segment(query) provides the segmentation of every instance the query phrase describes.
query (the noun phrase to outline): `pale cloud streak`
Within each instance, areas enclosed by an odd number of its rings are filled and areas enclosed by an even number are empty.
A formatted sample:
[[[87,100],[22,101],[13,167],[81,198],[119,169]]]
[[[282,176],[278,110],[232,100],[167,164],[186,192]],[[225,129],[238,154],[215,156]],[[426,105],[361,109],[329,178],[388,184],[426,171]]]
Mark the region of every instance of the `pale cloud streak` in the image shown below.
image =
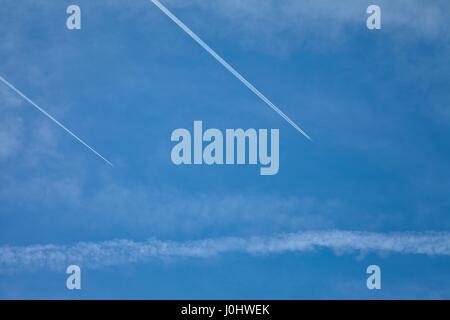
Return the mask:
[[[21,247],[6,246],[0,247],[0,272],[31,271],[42,269],[60,270],[70,264],[78,264],[84,268],[97,268],[164,259],[197,258],[203,259],[229,253],[240,253],[254,255],[263,255],[302,252],[308,252],[316,249],[327,248],[339,254],[348,253],[366,253],[370,252],[400,254],[415,254],[433,256],[450,256],[450,233],[439,233],[435,232],[421,233],[379,233],[333,230],[335,231],[313,231],[298,233],[284,234],[267,237],[253,237],[245,238],[233,237],[181,242],[150,240],[143,242],[137,242],[130,240],[116,240],[101,242],[80,242],[73,245],[58,245],[54,244],[25,246]]]
[[[352,0],[333,1],[327,0],[263,0],[213,0],[209,1],[197,0],[167,0],[168,5],[185,9],[191,7],[205,10],[211,17],[223,19],[218,25],[227,25],[223,28],[215,28],[208,26],[205,32],[218,32],[232,35],[235,40],[239,40],[250,46],[257,46],[259,50],[264,49],[274,54],[285,52],[291,52],[303,47],[318,48],[328,51],[337,47],[344,47],[352,29],[363,33],[366,28],[366,7],[373,3],[368,1]],[[407,43],[425,39],[437,39],[444,36],[449,23],[446,13],[450,7],[448,1],[441,1],[429,2],[417,0],[379,0],[376,4],[380,6],[382,10],[383,33],[403,43]]]

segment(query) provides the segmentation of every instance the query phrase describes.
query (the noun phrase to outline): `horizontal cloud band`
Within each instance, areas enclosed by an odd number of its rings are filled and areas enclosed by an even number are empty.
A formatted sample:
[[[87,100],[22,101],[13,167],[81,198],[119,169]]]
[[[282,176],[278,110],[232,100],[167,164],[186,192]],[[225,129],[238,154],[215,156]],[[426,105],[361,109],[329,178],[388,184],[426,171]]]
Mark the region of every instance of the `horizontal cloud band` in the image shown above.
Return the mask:
[[[298,233],[284,234],[270,237],[253,237],[245,238],[231,237],[182,242],[151,240],[143,242],[136,242],[129,240],[116,240],[101,242],[82,242],[72,245],[36,245],[20,247],[6,246],[0,247],[0,272],[7,272],[23,270],[48,269],[54,270],[63,268],[70,264],[77,264],[86,268],[95,268],[147,261],[153,259],[176,258],[190,257],[195,258],[205,258],[226,253],[269,254],[310,251],[319,248],[328,248],[337,252],[376,252],[410,254],[439,255],[450,255],[450,233],[427,232],[423,233],[380,233],[345,231],[310,231]]]

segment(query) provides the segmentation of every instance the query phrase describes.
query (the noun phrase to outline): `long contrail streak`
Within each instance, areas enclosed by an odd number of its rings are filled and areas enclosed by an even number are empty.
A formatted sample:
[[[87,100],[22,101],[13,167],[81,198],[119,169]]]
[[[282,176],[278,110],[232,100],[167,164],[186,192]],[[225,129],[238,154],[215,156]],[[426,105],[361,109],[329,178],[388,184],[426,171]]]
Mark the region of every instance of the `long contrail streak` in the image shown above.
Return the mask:
[[[0,273],[43,269],[59,270],[65,268],[70,264],[77,264],[90,269],[108,267],[136,263],[144,263],[158,259],[208,258],[221,255],[232,254],[267,255],[312,252],[316,250],[329,249],[339,255],[346,254],[366,254],[370,253],[389,254],[407,254],[450,257],[450,232],[416,232],[380,233],[356,231],[332,230],[308,231],[259,237],[237,237],[213,238],[191,241],[182,241],[178,242],[153,239],[141,242],[123,239],[100,242],[81,242],[65,245],[55,244],[20,246],[0,245]]]
[[[151,0],[156,6],[174,22],[204,49],[232,74],[265,103],[270,107],[284,119],[293,127],[309,140],[311,140],[310,136],[305,132],[295,123],[282,111],[276,106],[266,97],[247,80],[236,70],[220,56],[200,38],[188,27],[173,14],[162,4],[157,0]]]
[[[68,133],[73,137],[79,142],[86,147],[96,155],[110,165],[113,166],[113,164],[103,156],[96,151],[80,138],[74,133],[57,120],[51,115],[35,103],[24,94],[5,79],[4,78],[0,76],[0,81],[1,81],[25,100],[37,109],[47,117]]]

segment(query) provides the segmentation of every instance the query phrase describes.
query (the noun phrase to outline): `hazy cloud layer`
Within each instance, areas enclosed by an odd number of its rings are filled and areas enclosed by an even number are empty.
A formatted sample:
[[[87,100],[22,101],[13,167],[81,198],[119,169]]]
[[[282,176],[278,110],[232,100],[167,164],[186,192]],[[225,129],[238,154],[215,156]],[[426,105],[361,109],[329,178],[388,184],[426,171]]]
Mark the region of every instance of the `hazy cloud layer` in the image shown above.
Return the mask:
[[[373,2],[356,0],[333,1],[325,0],[280,0],[247,0],[243,1],[237,0],[212,1],[192,0],[185,1],[173,0],[161,1],[172,8],[200,8],[207,11],[217,19],[225,19],[226,31],[219,32],[235,36],[249,44],[261,46],[273,52],[286,52],[299,47],[329,48],[345,42],[348,37],[349,29],[364,31],[366,27],[366,8]],[[380,6],[382,10],[383,31],[394,38],[403,42],[409,42],[421,39],[433,39],[439,36],[445,35],[444,31],[449,24],[446,13],[450,8],[448,1],[439,1],[429,2],[414,0],[402,0],[390,1],[380,0],[375,3]],[[210,31],[218,29],[206,29]]]

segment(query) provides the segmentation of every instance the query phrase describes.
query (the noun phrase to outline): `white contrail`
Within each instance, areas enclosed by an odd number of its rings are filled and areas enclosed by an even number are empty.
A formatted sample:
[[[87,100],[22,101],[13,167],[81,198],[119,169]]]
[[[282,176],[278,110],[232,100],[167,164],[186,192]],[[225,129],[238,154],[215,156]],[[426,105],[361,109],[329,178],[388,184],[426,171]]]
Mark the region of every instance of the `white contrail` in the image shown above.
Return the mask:
[[[110,165],[113,166],[113,164],[108,160],[96,151],[80,138],[70,130],[39,106],[35,103],[19,90],[15,87],[9,82],[7,80],[0,76],[0,81],[1,81],[20,96],[28,102],[42,113],[51,120],[68,133],[78,141],[103,160]]]
[[[276,106],[266,97],[247,80],[237,71],[210,47],[200,38],[188,27],[173,14],[162,4],[157,0],[151,0],[156,6],[174,22],[194,40],[223,66],[264,102],[276,112],[292,126],[297,130],[309,140],[311,140],[310,136],[307,134],[282,111]]]
[[[71,245],[59,245],[53,244],[16,247],[6,245],[0,247],[0,273],[41,269],[60,270],[70,264],[78,264],[86,268],[98,268],[150,261],[157,259],[203,258],[230,253],[241,253],[257,255],[279,254],[293,252],[306,252],[322,248],[328,248],[339,254],[346,253],[363,253],[372,252],[402,254],[416,254],[432,256],[450,256],[450,233],[444,232],[428,232],[414,233],[410,232],[388,233],[333,230],[329,231],[311,231],[278,235],[266,237],[257,237],[241,238],[237,237],[219,238],[181,242],[151,240],[143,242],[137,242],[130,240],[116,240],[101,242],[82,242]]]

